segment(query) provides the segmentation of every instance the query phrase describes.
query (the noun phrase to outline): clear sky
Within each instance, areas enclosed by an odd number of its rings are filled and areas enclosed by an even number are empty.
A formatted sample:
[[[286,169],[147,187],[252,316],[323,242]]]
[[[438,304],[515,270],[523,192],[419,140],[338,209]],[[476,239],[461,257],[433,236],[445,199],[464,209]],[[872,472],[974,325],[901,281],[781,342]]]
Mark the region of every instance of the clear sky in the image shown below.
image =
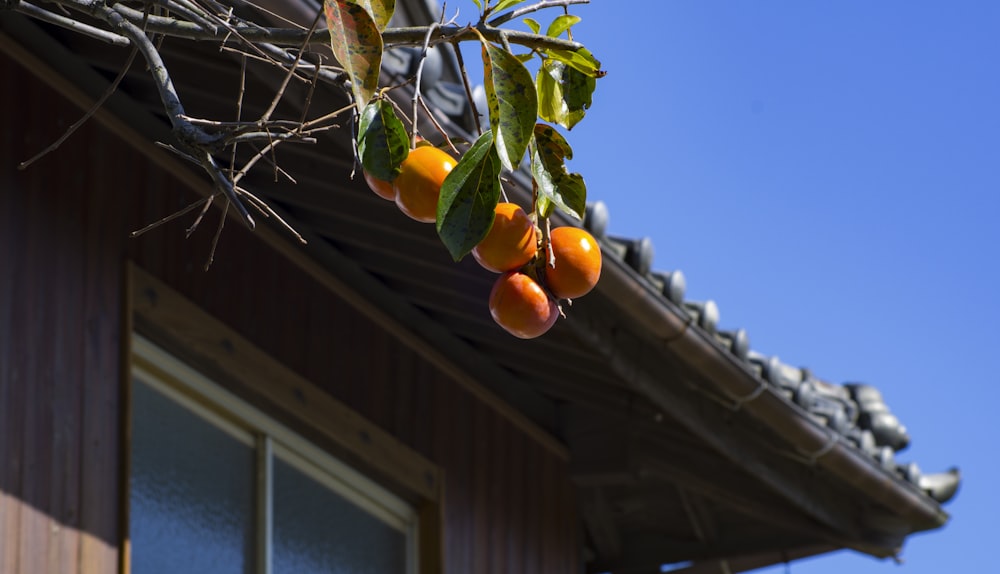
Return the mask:
[[[753,349],[808,368],[829,382],[862,381],[876,385],[910,432],[913,444],[896,459],[917,462],[926,474],[960,466],[963,486],[948,508],[953,520],[942,530],[912,537],[903,552],[903,567],[846,552],[791,564],[794,574],[980,572],[995,566],[1000,496],[998,357],[1000,353],[1000,270],[1000,1],[841,0],[835,1],[594,0],[570,11],[584,18],[575,32],[607,69],[587,118],[567,135],[576,153],[570,167],[585,174],[590,198],[609,204],[612,235],[652,237],[656,248],[655,269],[682,269],[688,280],[688,298],[718,302],[724,328],[747,328]],[[762,572],[784,572],[783,565]]]

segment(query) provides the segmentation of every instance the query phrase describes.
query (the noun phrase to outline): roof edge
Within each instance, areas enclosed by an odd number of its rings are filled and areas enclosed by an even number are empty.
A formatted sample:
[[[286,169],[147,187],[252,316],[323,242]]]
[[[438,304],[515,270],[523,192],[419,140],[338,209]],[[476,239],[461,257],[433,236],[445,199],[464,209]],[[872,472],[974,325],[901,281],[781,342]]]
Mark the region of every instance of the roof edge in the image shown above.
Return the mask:
[[[675,351],[678,358],[709,381],[736,405],[763,425],[788,438],[789,445],[810,461],[841,479],[907,520],[914,530],[932,529],[945,525],[948,515],[937,502],[915,488],[896,479],[846,442],[840,434],[819,424],[788,401],[766,382],[759,379],[734,357],[719,346],[709,333],[692,327],[693,318],[667,299],[654,292],[632,269],[613,258],[607,258],[599,288],[629,317],[667,348]],[[637,382],[634,368],[619,373],[653,402],[663,407],[654,388]]]

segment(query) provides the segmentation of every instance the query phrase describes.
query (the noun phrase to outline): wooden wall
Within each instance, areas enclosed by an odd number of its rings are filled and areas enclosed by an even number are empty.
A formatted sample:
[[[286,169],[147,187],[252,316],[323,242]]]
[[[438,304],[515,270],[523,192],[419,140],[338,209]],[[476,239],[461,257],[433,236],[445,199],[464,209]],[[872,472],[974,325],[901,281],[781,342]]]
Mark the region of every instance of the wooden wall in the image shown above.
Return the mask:
[[[209,214],[204,228],[185,241],[184,230],[190,219],[169,224],[133,240],[127,233],[168,214],[194,199],[180,184],[94,122],[88,124],[57,151],[21,173],[15,165],[59,136],[82,113],[0,52],[0,191],[0,574],[19,572],[116,572],[122,535],[122,352],[125,262],[130,259],[290,367],[442,467],[446,475],[446,569],[453,573],[568,573],[581,571],[574,492],[567,474],[567,463],[362,316],[231,221],[225,230],[211,271],[202,270],[218,213]]]

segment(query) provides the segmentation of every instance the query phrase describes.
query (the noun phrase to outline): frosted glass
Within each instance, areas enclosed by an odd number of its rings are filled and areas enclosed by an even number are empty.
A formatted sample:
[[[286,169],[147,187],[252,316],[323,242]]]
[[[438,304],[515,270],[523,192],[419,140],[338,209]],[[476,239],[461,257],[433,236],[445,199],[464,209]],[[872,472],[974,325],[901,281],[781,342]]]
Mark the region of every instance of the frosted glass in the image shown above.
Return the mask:
[[[130,531],[133,574],[231,574],[250,574],[252,570],[254,449],[149,386],[137,381],[133,388],[133,412],[132,463],[130,489]]]
[[[273,502],[274,513],[273,542],[273,569],[276,574],[406,574],[406,540],[404,533],[386,524],[276,456],[273,463],[274,479]]]

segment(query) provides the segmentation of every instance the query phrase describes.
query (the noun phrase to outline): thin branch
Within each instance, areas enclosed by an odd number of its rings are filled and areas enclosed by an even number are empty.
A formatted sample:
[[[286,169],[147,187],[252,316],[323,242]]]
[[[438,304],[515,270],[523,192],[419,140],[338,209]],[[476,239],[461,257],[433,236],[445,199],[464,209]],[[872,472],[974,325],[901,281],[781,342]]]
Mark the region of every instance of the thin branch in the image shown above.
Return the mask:
[[[262,122],[267,122],[283,96],[285,90],[291,78],[297,69],[303,54],[320,21],[322,11],[317,11],[317,14],[308,32],[308,36],[303,42],[296,53],[294,61],[291,66],[276,93],[270,105],[260,118]]]
[[[281,140],[297,143],[302,143],[315,144],[317,140],[315,138],[305,137],[298,132],[292,132],[272,133],[267,130],[263,131],[243,133],[230,137],[226,138],[226,146],[231,143],[257,141],[264,140],[268,141]]]
[[[112,32],[91,26],[65,16],[59,15],[23,1],[15,4],[15,11],[19,12],[33,18],[68,29],[113,45],[125,47],[131,45],[130,39]]]
[[[251,52],[239,47],[229,46],[221,46],[220,51],[233,53],[252,60],[272,65],[281,68],[290,67],[290,65],[275,59],[268,54],[264,56]],[[303,83],[307,83],[311,80],[298,72],[303,72],[312,71],[313,66],[300,66],[294,75],[295,79]],[[340,79],[333,81],[321,74],[321,78],[330,83],[338,85],[344,82]],[[338,72],[334,72],[330,75],[336,76]],[[258,44],[258,47],[266,45]],[[281,51],[276,46],[275,49]]]
[[[431,109],[427,105],[424,98],[420,97],[419,102],[431,122],[438,131],[444,138],[446,143],[455,154],[459,154],[459,152],[452,142],[448,134],[442,127],[435,117]]]
[[[272,217],[302,244],[307,244],[307,241],[296,230],[265,202],[261,200],[245,189],[240,188],[240,192],[248,197],[254,198],[267,213]]]
[[[415,149],[418,127],[418,102],[420,99],[422,74],[428,51],[428,46],[430,42],[431,36],[441,25],[434,23],[427,27],[419,62],[415,75],[414,92],[412,98],[412,121],[411,142],[410,147]]]
[[[247,59],[245,56],[241,58],[241,68],[240,81],[238,93],[236,116],[238,123],[242,118],[242,112],[245,93],[246,75],[246,69]],[[234,143],[232,147],[230,159],[229,176],[231,182],[235,174],[233,170],[236,162],[236,156],[238,144]]]
[[[228,34],[238,34],[242,41],[251,46],[266,43],[273,47],[282,46],[300,47],[308,39],[310,44],[325,44],[326,40],[321,37],[311,36],[305,29],[264,27],[237,19],[224,30],[213,32],[194,23],[163,16],[150,16],[148,28],[150,32],[186,39],[222,41]],[[579,43],[524,31],[509,30],[505,32],[511,43],[534,49],[558,49],[576,51],[584,46]],[[427,31],[427,26],[386,28],[382,35],[386,49],[397,46],[421,46]],[[439,34],[430,41],[431,46],[446,42],[478,41],[478,36],[467,26],[452,25],[439,26]],[[93,3],[87,0],[57,0],[59,4],[90,13],[94,11]],[[140,20],[141,11],[118,4],[113,9],[132,22]],[[478,29],[489,41],[500,42],[500,29],[487,25],[481,25]]]
[[[457,43],[451,43],[454,52],[458,63],[471,115],[478,135],[482,135],[481,117],[482,117],[474,100],[467,71],[464,64],[464,59],[462,55],[460,47]]]
[[[508,30],[505,33],[509,42],[533,49],[559,49],[575,51],[584,46],[578,43],[528,32]],[[426,30],[426,26],[420,27],[396,28],[386,29],[383,33],[383,40],[386,45],[419,45]],[[440,34],[431,41],[430,45],[436,45],[445,42],[460,41],[476,41],[480,40],[470,27],[444,26],[439,29]],[[477,28],[482,35],[492,42],[500,42],[501,29],[486,26]]]
[[[496,17],[488,22],[488,26],[496,27],[506,22],[540,10],[552,7],[561,6],[565,8],[570,5],[579,4],[589,4],[589,0],[543,0],[535,4],[520,8]]]
[[[117,89],[120,83],[126,75],[139,51],[138,46],[134,46],[126,61],[118,75],[101,96],[79,120],[69,127],[63,135],[39,153],[27,160],[22,162],[18,166],[18,170],[24,170],[41,158],[57,149],[80,127],[96,113]]]
[[[211,201],[215,194],[202,198],[183,208],[167,216],[140,229],[130,233],[130,237],[135,238],[161,225],[169,222],[191,211],[205,203]]]
[[[318,64],[315,68],[315,72],[311,82],[309,84],[305,100],[302,106],[302,110],[298,121],[299,125],[299,130],[301,130],[310,109],[315,90],[318,84],[319,74],[321,69]]]
[[[185,233],[185,238],[190,238],[201,222],[214,202],[215,194],[209,196],[202,209],[192,224],[188,228]]]
[[[250,229],[254,229],[255,225],[253,218],[239,199],[233,183],[226,178],[222,171],[217,165],[212,155],[205,150],[201,158],[202,164],[212,177],[217,187],[226,195],[227,199],[231,202]]]
[[[203,269],[207,272],[214,260],[214,258],[218,245],[227,217],[230,204],[228,201],[223,208],[218,227],[212,241],[208,258]]]
[[[219,27],[212,22],[213,16],[205,12],[198,7],[185,0],[156,0],[155,3],[161,5],[169,11],[179,15],[194,23],[203,29],[214,34],[219,32]]]

